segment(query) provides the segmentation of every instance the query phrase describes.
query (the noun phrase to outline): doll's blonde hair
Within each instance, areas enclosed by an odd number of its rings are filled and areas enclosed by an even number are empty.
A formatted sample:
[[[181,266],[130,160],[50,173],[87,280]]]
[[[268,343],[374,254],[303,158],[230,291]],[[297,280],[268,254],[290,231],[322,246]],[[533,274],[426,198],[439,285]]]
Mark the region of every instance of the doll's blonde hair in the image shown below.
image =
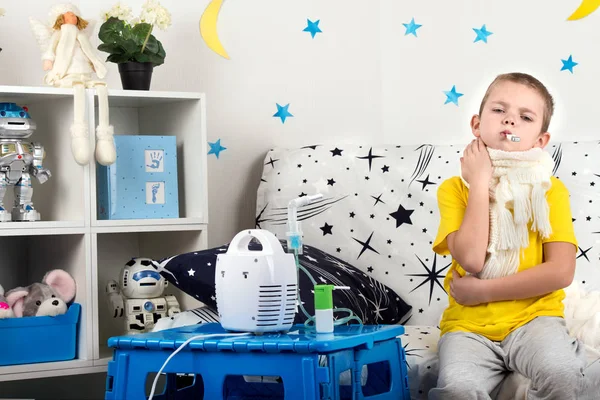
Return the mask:
[[[59,30],[64,23],[65,23],[64,18],[64,14],[60,14],[57,18],[53,27],[54,30]],[[82,18],[78,16],[76,16],[77,20],[77,24],[76,25],[79,30],[82,30],[86,28],[89,23],[85,20]]]

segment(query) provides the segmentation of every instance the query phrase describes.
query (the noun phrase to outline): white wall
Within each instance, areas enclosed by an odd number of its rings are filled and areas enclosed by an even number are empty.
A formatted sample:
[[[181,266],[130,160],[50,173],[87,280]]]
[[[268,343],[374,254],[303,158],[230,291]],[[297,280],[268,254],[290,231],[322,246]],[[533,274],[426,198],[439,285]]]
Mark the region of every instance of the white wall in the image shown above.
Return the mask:
[[[534,73],[548,85],[557,102],[557,115],[551,127],[556,140],[597,138],[596,95],[600,90],[600,57],[596,44],[600,42],[600,9],[581,21],[567,22],[567,17],[579,6],[580,0],[549,1],[541,0],[491,2],[480,0],[445,1],[405,0],[226,0],[219,16],[219,36],[232,59],[226,60],[209,50],[200,37],[198,21],[209,0],[189,1],[161,0],[172,13],[173,24],[167,32],[155,32],[167,51],[166,63],[155,69],[151,90],[199,91],[207,93],[209,142],[219,139],[226,149],[219,157],[209,156],[210,246],[228,242],[239,230],[254,226],[255,196],[266,151],[273,146],[298,146],[334,141],[367,141],[397,143],[442,143],[469,141],[468,120],[477,109],[487,83],[498,73],[516,70]],[[0,85],[42,85],[40,52],[29,29],[27,16],[45,17],[52,0],[28,0],[25,8],[22,2],[2,2],[7,14],[0,21]],[[86,18],[95,19],[114,3],[86,0],[77,2]],[[20,392],[17,384],[0,384],[2,396],[44,396],[46,388],[32,394],[25,382]],[[295,116],[284,123],[273,117],[277,104],[290,104],[289,111]],[[454,85],[463,94],[458,105],[444,103],[444,93]],[[487,43],[472,43],[476,36],[473,29],[485,24],[492,33]],[[319,20],[322,31],[314,39],[304,30],[306,19]],[[109,87],[121,88],[116,64],[109,64]],[[404,35],[404,27],[413,17],[418,24],[417,37]],[[578,64],[572,73],[559,70],[570,53]],[[143,0],[125,1],[138,13]]]
[[[556,112],[550,128],[554,140],[580,140],[598,138],[595,97],[600,88],[600,54],[595,45],[600,37],[600,9],[582,20],[566,21],[582,0],[549,1],[545,0],[463,1],[412,1],[380,0],[380,30],[383,125],[386,140],[416,143],[427,142],[443,143],[470,140],[469,119],[476,112],[487,86],[497,74],[514,71],[531,73],[543,82],[555,97]],[[460,97],[458,107],[451,103],[444,105],[446,98],[443,92],[451,89],[453,85],[465,96]],[[488,43],[474,41],[477,36],[472,28],[480,29],[484,23],[493,34],[488,37]],[[404,24],[413,19],[423,26],[417,30],[417,37],[405,34]],[[570,72],[561,70],[563,63],[571,54],[578,65]]]

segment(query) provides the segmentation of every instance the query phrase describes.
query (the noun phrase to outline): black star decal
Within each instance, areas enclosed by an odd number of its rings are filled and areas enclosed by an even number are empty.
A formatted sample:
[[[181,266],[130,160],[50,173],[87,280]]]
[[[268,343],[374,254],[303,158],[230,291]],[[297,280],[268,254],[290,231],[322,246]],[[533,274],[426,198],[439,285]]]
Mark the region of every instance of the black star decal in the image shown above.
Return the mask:
[[[380,196],[374,197],[376,196],[370,196],[377,201],[375,202],[374,206],[375,206],[380,202],[382,202],[384,204],[386,203],[381,200],[381,198],[382,194],[378,195]]]
[[[388,244],[392,244],[392,240],[388,239],[387,242]]]
[[[352,239],[359,243],[363,246],[357,258],[358,259],[366,250],[370,250],[378,254],[381,254],[372,247],[370,246],[370,242],[374,233],[375,232],[372,232],[368,239],[367,238],[366,242],[363,242],[355,238]]]
[[[408,293],[411,293],[428,282],[430,283],[429,304],[430,306],[433,293],[433,290],[436,284],[446,292],[443,286],[440,282],[439,279],[443,280],[444,276],[442,273],[445,270],[452,264],[450,263],[440,270],[441,271],[436,271],[436,262],[437,256],[434,252],[434,257],[433,264],[431,270],[425,264],[417,255],[416,257],[420,262],[427,272],[422,274],[408,274],[408,276],[412,276],[425,277],[426,279]]]
[[[421,307],[418,311],[419,313],[423,313],[424,311]]]
[[[407,210],[400,204],[397,211],[388,215],[392,216],[396,221],[396,229],[404,223],[406,223],[412,225],[412,220],[411,222],[410,215],[415,211],[413,210]]]
[[[327,182],[328,182],[327,185],[334,186],[334,185],[336,182],[333,178],[332,179],[328,179]]]
[[[270,164],[274,169],[274,163],[277,161],[279,161],[279,159],[274,160],[270,157],[269,156],[270,160],[270,161],[266,163],[265,164],[265,165],[269,165]]]
[[[367,268],[368,272],[372,273],[373,272],[373,268],[374,267],[370,266]]]
[[[592,217],[591,219],[591,216],[587,216],[586,219],[586,221],[591,221]]]
[[[372,155],[372,146],[369,151],[368,156],[361,157],[357,157],[357,158],[362,159],[367,159],[369,162],[369,171],[371,171],[372,164],[372,160],[376,158],[384,158],[385,156]]]
[[[572,171],[572,176],[576,176],[577,174],[578,173],[574,171],[573,173]]]
[[[425,190],[426,186],[432,184],[437,184],[434,182],[429,181],[429,173],[425,179],[426,180],[417,180],[417,182],[422,183],[422,190]]]
[[[337,247],[339,248],[336,248],[336,252],[339,253],[341,252],[341,248]]]
[[[354,212],[350,212],[349,214],[350,218],[354,218],[355,217],[355,213]]]
[[[384,165],[385,166],[381,168],[383,172],[384,173],[389,172],[389,166],[385,165]]]
[[[303,179],[303,183],[306,184],[307,183],[307,179]]]
[[[332,151],[332,156],[342,156],[342,154],[343,150],[336,147],[334,150],[330,150],[331,153]]]
[[[581,252],[581,253],[578,257],[577,255],[577,259],[583,256],[588,262],[590,261],[587,255],[587,253],[592,247],[589,248],[585,250],[581,249],[581,247],[579,247],[579,249]]]
[[[298,164],[297,166],[298,168],[302,168],[302,164]]]
[[[260,225],[261,221],[262,222],[268,221],[265,219],[261,219],[262,216],[266,209],[268,204],[264,206],[264,207],[259,214],[255,219],[255,227],[259,229],[262,229]]]
[[[319,228],[323,231],[323,235],[324,237],[327,233],[328,234],[332,235],[332,231],[333,225],[328,225],[325,221],[325,225],[322,227]]]

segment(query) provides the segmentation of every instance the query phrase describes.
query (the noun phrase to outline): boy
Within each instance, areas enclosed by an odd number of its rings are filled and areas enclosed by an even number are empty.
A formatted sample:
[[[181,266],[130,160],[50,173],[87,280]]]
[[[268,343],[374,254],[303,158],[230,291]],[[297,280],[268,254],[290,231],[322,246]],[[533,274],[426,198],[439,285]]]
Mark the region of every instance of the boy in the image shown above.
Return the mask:
[[[550,138],[548,128],[554,107],[553,99],[543,84],[529,74],[511,73],[498,76],[490,85],[482,101],[478,115],[471,117],[471,128],[476,139],[467,146],[461,159],[462,176],[448,179],[438,188],[438,201],[441,217],[439,229],[433,248],[437,254],[452,254],[452,264],[443,284],[449,295],[449,304],[440,321],[441,335],[438,347],[440,366],[437,387],[429,392],[429,399],[490,399],[490,394],[501,383],[508,372],[516,371],[531,380],[527,399],[582,399],[585,393],[583,370],[586,364],[583,345],[568,334],[563,316],[564,289],[571,283],[574,275],[577,244],[572,223],[568,189],[552,175],[552,168],[548,166],[549,154],[543,150]],[[521,141],[511,140],[516,135]]]

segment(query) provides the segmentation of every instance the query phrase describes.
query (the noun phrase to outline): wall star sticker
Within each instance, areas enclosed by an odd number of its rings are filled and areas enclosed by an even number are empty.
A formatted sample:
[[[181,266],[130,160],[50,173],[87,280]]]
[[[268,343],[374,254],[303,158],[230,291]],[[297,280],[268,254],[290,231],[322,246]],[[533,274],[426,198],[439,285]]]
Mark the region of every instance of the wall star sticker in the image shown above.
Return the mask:
[[[444,104],[447,104],[451,102],[458,106],[458,100],[463,94],[456,91],[455,85],[453,85],[452,89],[449,91],[443,91],[446,96],[446,100]]]
[[[320,20],[318,20],[314,22],[309,19],[307,19],[307,27],[302,31],[306,32],[310,32],[311,35],[313,39],[314,39],[317,33],[322,33],[322,31],[319,27]]]
[[[578,65],[578,63],[573,61],[572,56],[573,55],[569,55],[569,57],[567,60],[561,59],[561,60],[563,64],[561,71],[565,70],[569,70],[572,74],[573,72],[573,68]]]
[[[293,116],[288,110],[290,104],[289,103],[284,106],[279,105],[281,104],[276,103],[277,108],[277,112],[272,116],[274,117],[278,117],[280,118],[282,123],[285,123],[286,118],[289,117],[293,117]]]
[[[405,36],[411,34],[413,34],[416,38],[417,36],[417,29],[421,27],[423,25],[419,24],[416,24],[414,18],[414,16],[409,23],[403,23],[403,25],[406,29],[405,32]]]
[[[474,41],[475,42],[480,41],[484,41],[482,42],[487,43],[487,37],[493,34],[493,32],[488,31],[485,24],[480,28],[481,29],[473,28],[473,29],[477,35]]]
[[[226,148],[222,146],[221,145],[221,139],[218,139],[217,142],[211,143],[209,142],[210,149],[208,153],[208,155],[212,154],[216,154],[215,155],[218,160],[221,151],[226,150]]]

